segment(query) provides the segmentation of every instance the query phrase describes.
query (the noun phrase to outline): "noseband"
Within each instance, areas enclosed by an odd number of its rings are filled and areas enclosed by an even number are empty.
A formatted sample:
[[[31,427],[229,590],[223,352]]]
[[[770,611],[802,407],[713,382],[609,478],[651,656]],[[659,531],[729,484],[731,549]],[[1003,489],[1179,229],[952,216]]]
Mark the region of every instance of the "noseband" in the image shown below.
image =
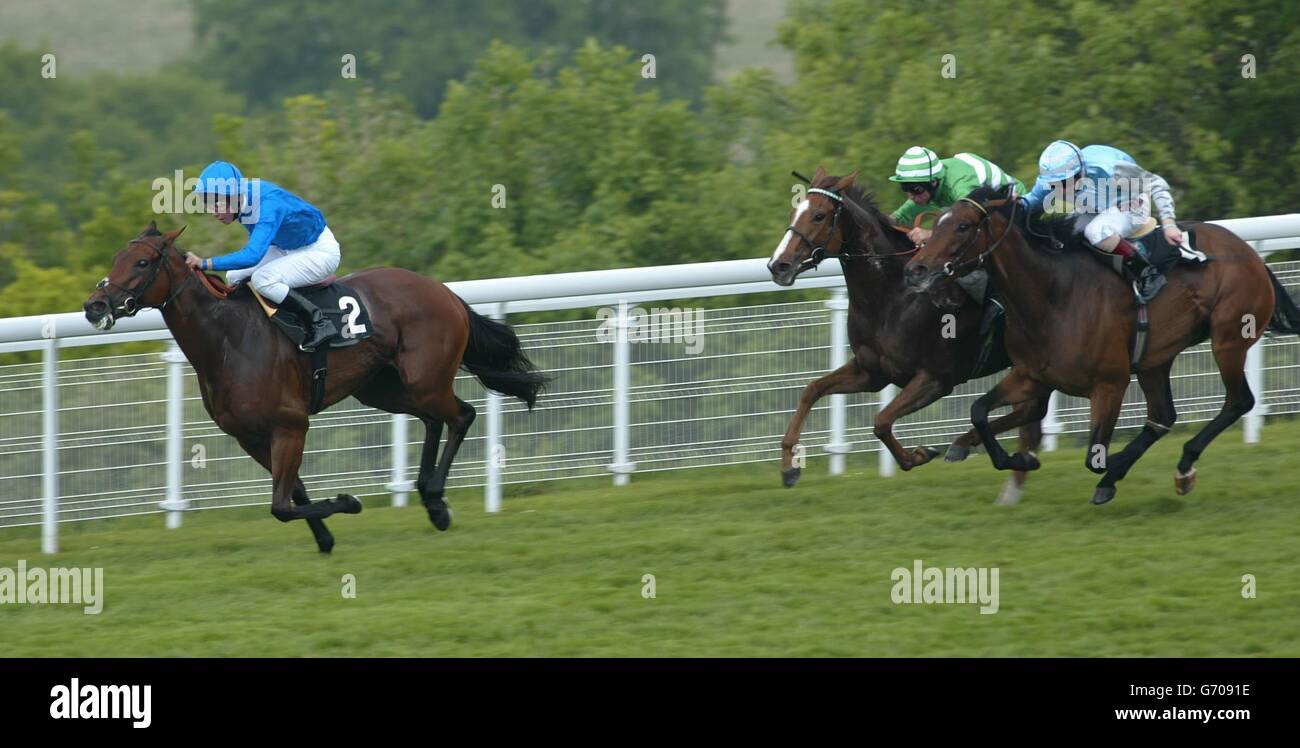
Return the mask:
[[[142,238],[137,238],[130,241],[128,245],[143,244],[159,254],[149,278],[134,290],[111,282],[106,276],[95,287],[102,291],[109,303],[111,313],[113,317],[133,317],[144,307],[140,302],[140,298],[148,291],[164,269],[167,268],[166,259],[169,245],[165,241],[161,246],[157,246]],[[162,309],[182,292],[195,274],[189,273],[184,281],[178,285],[172,282],[173,292],[155,308]],[[115,289],[121,292],[122,301],[116,304],[110,289]],[[173,281],[171,271],[167,269],[168,280]]]

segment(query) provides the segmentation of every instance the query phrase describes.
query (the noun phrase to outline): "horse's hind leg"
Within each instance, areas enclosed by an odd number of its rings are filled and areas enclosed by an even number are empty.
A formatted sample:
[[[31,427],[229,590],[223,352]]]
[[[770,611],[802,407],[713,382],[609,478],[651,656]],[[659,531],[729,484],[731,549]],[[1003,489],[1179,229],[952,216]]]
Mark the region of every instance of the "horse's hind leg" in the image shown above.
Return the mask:
[[[1141,432],[1119,453],[1108,458],[1105,473],[1096,488],[1092,503],[1097,504],[1105,503],[1113,498],[1116,492],[1115,484],[1124,478],[1131,468],[1153,444],[1168,432],[1176,420],[1176,411],[1169,376],[1174,361],[1170,361],[1162,366],[1139,372],[1137,377],[1147,403],[1147,420]]]
[[[1230,333],[1221,337],[1216,329],[1213,354],[1226,390],[1225,402],[1220,412],[1184,445],[1181,459],[1178,464],[1175,479],[1176,492],[1180,495],[1188,494],[1194,487],[1196,478],[1194,464],[1212,440],[1253,408],[1255,400],[1244,372],[1247,351],[1255,339],[1240,337],[1240,330],[1234,326]]]
[[[437,432],[426,420],[426,441],[422,458],[421,475],[424,485],[421,489],[421,496],[432,523],[440,530],[446,530],[450,525],[452,519],[450,510],[444,499],[446,481],[459,447],[476,417],[476,410],[465,401],[461,400],[449,389],[445,395],[435,398],[432,404],[433,414],[447,425],[449,432],[445,447],[431,474],[426,477],[426,468],[432,454],[436,453],[441,426],[437,427]]]

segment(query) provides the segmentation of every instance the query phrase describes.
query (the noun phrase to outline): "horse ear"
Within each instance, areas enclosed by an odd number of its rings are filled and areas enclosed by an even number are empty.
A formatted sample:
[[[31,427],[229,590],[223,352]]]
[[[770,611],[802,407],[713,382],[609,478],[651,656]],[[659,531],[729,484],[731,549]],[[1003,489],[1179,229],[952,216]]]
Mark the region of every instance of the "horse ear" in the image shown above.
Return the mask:
[[[823,166],[819,165],[816,170],[812,179],[812,184],[816,185],[820,181],[825,178],[826,172]]]
[[[153,235],[157,235],[160,233],[154,220],[151,220],[149,224],[146,228],[141,234],[145,236]]]
[[[840,179],[834,187],[835,191],[841,192],[853,186],[859,174],[859,170],[855,170],[851,174]]]
[[[168,232],[163,235],[167,243],[172,243],[183,233],[187,226],[183,224],[180,228],[172,232]]]

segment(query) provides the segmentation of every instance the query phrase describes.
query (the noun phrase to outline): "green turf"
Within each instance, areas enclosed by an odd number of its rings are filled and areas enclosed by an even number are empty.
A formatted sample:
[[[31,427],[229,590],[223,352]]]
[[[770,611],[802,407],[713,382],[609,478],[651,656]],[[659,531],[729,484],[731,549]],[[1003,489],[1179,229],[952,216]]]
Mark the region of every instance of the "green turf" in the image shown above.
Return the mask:
[[[1002,481],[980,453],[961,465],[935,464],[885,480],[876,475],[874,457],[856,455],[846,476],[828,477],[823,460],[812,461],[800,486],[783,490],[774,464],[635,477],[633,486],[615,489],[603,481],[555,484],[540,494],[509,499],[502,515],[486,516],[477,488],[453,492],[457,525],[437,534],[420,508],[378,508],[330,520],[339,544],[332,557],[318,555],[303,524],[281,525],[260,509],[190,514],[181,530],[167,531],[152,517],[65,527],[61,555],[40,557],[35,527],[0,532],[0,565],[103,566],[106,608],[94,617],[73,606],[0,605],[0,656],[1112,656],[1300,656],[1300,562],[1294,549],[1300,511],[1295,453],[1300,423],[1269,424],[1260,445],[1243,446],[1239,430],[1227,433],[1201,460],[1198,489],[1186,498],[1174,496],[1170,474],[1185,432],[1162,441],[1122,486],[1118,499],[1104,508],[1087,505],[1095,478],[1083,470],[1081,448],[1049,453],[1018,508],[990,505]],[[997,566],[1000,571],[1000,612],[981,616],[974,605],[894,605],[890,572],[915,560],[936,566]],[[1256,575],[1258,598],[1242,599],[1242,574]],[[656,598],[642,598],[642,574],[656,574]],[[341,596],[343,574],[356,575],[356,599]]]

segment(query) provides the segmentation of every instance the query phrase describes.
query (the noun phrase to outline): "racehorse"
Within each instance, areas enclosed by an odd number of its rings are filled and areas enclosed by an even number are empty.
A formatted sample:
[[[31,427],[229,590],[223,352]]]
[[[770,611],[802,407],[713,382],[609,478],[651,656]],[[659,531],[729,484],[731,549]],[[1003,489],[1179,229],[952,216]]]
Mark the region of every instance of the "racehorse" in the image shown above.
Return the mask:
[[[905,471],[924,464],[939,454],[928,446],[905,450],[891,432],[895,421],[945,396],[963,381],[1002,370],[1011,363],[1001,345],[993,345],[979,365],[986,336],[978,334],[983,309],[963,291],[950,289],[949,309],[940,309],[928,300],[907,293],[903,269],[916,247],[877,207],[873,197],[855,186],[856,173],[845,177],[827,176],[820,166],[767,266],[775,283],[790,287],[799,274],[830,258],[841,261],[849,298],[848,335],[853,354],[850,362],[806,385],[782,442],[782,477],[787,488],[797,482],[802,469],[793,466],[793,454],[803,424],[816,402],[826,395],[879,391],[891,383],[902,388],[895,398],[874,417],[874,433]],[[1041,439],[1041,416],[1025,421],[1020,433],[1020,448],[1026,452],[1036,449]],[[951,459],[962,459],[979,440],[973,429],[957,439],[948,451]],[[1025,478],[1023,471],[1007,482],[998,503],[1016,503]]]
[[[1177,419],[1169,377],[1176,355],[1208,338],[1227,394],[1220,412],[1185,444],[1175,474],[1175,491],[1182,496],[1195,487],[1195,462],[1213,439],[1252,408],[1255,401],[1244,372],[1247,352],[1267,329],[1287,333],[1300,333],[1300,309],[1254,250],[1229,230],[1210,223],[1186,222],[1179,226],[1196,232],[1197,249],[1212,259],[1204,265],[1178,265],[1167,271],[1168,286],[1149,303],[1150,326],[1145,351],[1137,362],[1131,362],[1130,342],[1136,323],[1134,291],[1121,277],[1073,245],[1058,249],[1031,230],[1027,240],[1016,220],[1017,198],[1006,189],[980,188],[950,208],[937,222],[933,235],[907,266],[907,283],[919,292],[939,288],[941,283],[986,264],[1004,302],[1007,316],[1006,342],[1014,367],[997,385],[973,404],[971,419],[997,469],[1034,470],[1038,462],[1025,455],[1008,456],[993,437],[986,418],[992,408],[1037,400],[1053,389],[1091,400],[1091,433],[1085,466],[1102,477],[1090,501],[1102,505],[1115,497],[1117,484],[1149,447],[1170,430]],[[1147,401],[1147,419],[1141,433],[1117,455],[1109,455],[1109,445],[1133,369]]]
[[[216,424],[272,475],[272,515],[283,522],[306,518],[321,552],[330,553],[335,541],[322,520],[335,513],[360,513],[363,505],[351,494],[312,503],[298,474],[309,423],[308,390],[312,376],[308,357],[269,321],[250,291],[231,291],[220,279],[188,268],[175,240],[185,228],[162,234],[153,222],[114,257],[110,272],[84,304],[86,319],[103,330],[145,308],[159,308],[167,327],[196,372],[204,406]],[[475,408],[456,396],[452,384],[459,368],[465,367],[490,389],[519,399],[531,409],[547,381],[524,353],[510,327],[479,315],[442,283],[400,268],[369,268],[340,279],[360,295],[370,314],[374,335],[328,353],[329,369],[322,408],[352,395],[367,406],[418,417],[426,427],[417,487],[432,523],[440,530],[448,529],[452,516],[444,497],[446,479],[458,449],[475,418]],[[444,423],[450,431],[440,460],[437,453]]]

